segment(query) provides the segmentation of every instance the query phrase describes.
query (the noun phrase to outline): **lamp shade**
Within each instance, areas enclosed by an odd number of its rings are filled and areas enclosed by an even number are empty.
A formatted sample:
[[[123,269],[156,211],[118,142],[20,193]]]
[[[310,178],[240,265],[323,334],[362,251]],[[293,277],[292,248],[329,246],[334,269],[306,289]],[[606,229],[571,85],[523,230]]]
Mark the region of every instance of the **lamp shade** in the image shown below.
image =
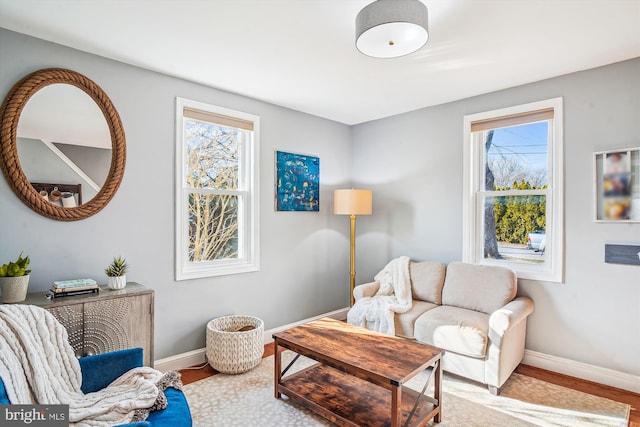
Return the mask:
[[[372,215],[372,190],[350,189],[334,190],[334,214],[345,215]]]
[[[393,58],[410,54],[422,48],[428,40],[428,9],[420,0],[378,0],[364,7],[356,17],[356,46],[359,51],[366,55],[379,58]]]

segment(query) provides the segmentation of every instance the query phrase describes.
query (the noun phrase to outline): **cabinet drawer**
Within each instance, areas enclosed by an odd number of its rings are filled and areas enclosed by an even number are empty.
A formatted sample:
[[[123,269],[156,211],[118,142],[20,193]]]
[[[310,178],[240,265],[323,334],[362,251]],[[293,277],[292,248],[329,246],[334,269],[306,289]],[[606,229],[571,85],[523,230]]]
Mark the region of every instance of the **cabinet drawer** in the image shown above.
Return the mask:
[[[150,329],[151,301],[151,294],[125,298],[115,298],[104,301],[96,301],[84,303],[84,347],[86,355],[96,354],[111,351],[135,347],[141,347],[147,350],[151,347],[150,337],[152,333]],[[145,355],[145,364],[150,365],[151,354],[148,350]]]

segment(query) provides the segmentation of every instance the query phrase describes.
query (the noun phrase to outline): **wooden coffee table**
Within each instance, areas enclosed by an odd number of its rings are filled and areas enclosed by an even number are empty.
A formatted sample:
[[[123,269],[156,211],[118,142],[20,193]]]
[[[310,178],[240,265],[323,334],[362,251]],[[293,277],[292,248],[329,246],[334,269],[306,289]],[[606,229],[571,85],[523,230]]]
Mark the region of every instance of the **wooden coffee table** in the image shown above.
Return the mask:
[[[290,399],[340,426],[424,426],[432,417],[436,423],[441,422],[442,376],[441,360],[444,350],[407,339],[379,333],[329,318],[325,318],[273,334],[275,353],[275,398],[281,398],[282,393]],[[402,385],[428,367],[434,367],[421,392],[417,392]],[[285,375],[301,354],[319,362],[296,373]],[[282,366],[282,353],[286,348],[298,354],[283,371]],[[426,396],[425,391],[432,378],[435,379],[433,396]]]

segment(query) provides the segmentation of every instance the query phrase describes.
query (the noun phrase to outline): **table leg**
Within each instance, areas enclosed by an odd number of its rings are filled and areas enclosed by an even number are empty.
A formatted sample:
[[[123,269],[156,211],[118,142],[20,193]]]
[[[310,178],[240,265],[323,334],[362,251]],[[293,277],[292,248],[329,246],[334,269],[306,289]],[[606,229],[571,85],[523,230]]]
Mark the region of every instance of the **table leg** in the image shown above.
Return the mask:
[[[401,403],[401,386],[393,386],[391,390],[391,427],[400,427],[402,418]]]
[[[436,371],[435,370],[434,393],[434,397],[438,403],[438,410],[434,418],[434,423],[440,423],[442,418],[442,357],[437,362],[435,367]]]
[[[275,375],[274,376],[275,380],[274,389],[274,394],[275,398],[281,398],[281,394],[278,390],[279,386],[281,382],[282,374],[281,359],[282,351],[282,347],[279,346],[277,336],[274,341],[274,371]]]

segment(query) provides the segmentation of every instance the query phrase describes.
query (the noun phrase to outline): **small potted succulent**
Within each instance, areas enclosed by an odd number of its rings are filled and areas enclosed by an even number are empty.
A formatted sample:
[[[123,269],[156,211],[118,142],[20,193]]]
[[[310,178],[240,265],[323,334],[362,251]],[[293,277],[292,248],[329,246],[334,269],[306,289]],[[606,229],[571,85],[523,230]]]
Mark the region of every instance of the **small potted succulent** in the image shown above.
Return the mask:
[[[26,298],[30,274],[31,270],[27,269],[30,262],[29,256],[23,257],[21,252],[16,261],[7,263],[0,266],[0,285],[2,292],[2,303],[14,303],[24,301]]]
[[[126,273],[129,266],[124,258],[120,257],[115,257],[112,263],[104,270],[108,277],[108,287],[111,289],[123,289],[126,285]]]

